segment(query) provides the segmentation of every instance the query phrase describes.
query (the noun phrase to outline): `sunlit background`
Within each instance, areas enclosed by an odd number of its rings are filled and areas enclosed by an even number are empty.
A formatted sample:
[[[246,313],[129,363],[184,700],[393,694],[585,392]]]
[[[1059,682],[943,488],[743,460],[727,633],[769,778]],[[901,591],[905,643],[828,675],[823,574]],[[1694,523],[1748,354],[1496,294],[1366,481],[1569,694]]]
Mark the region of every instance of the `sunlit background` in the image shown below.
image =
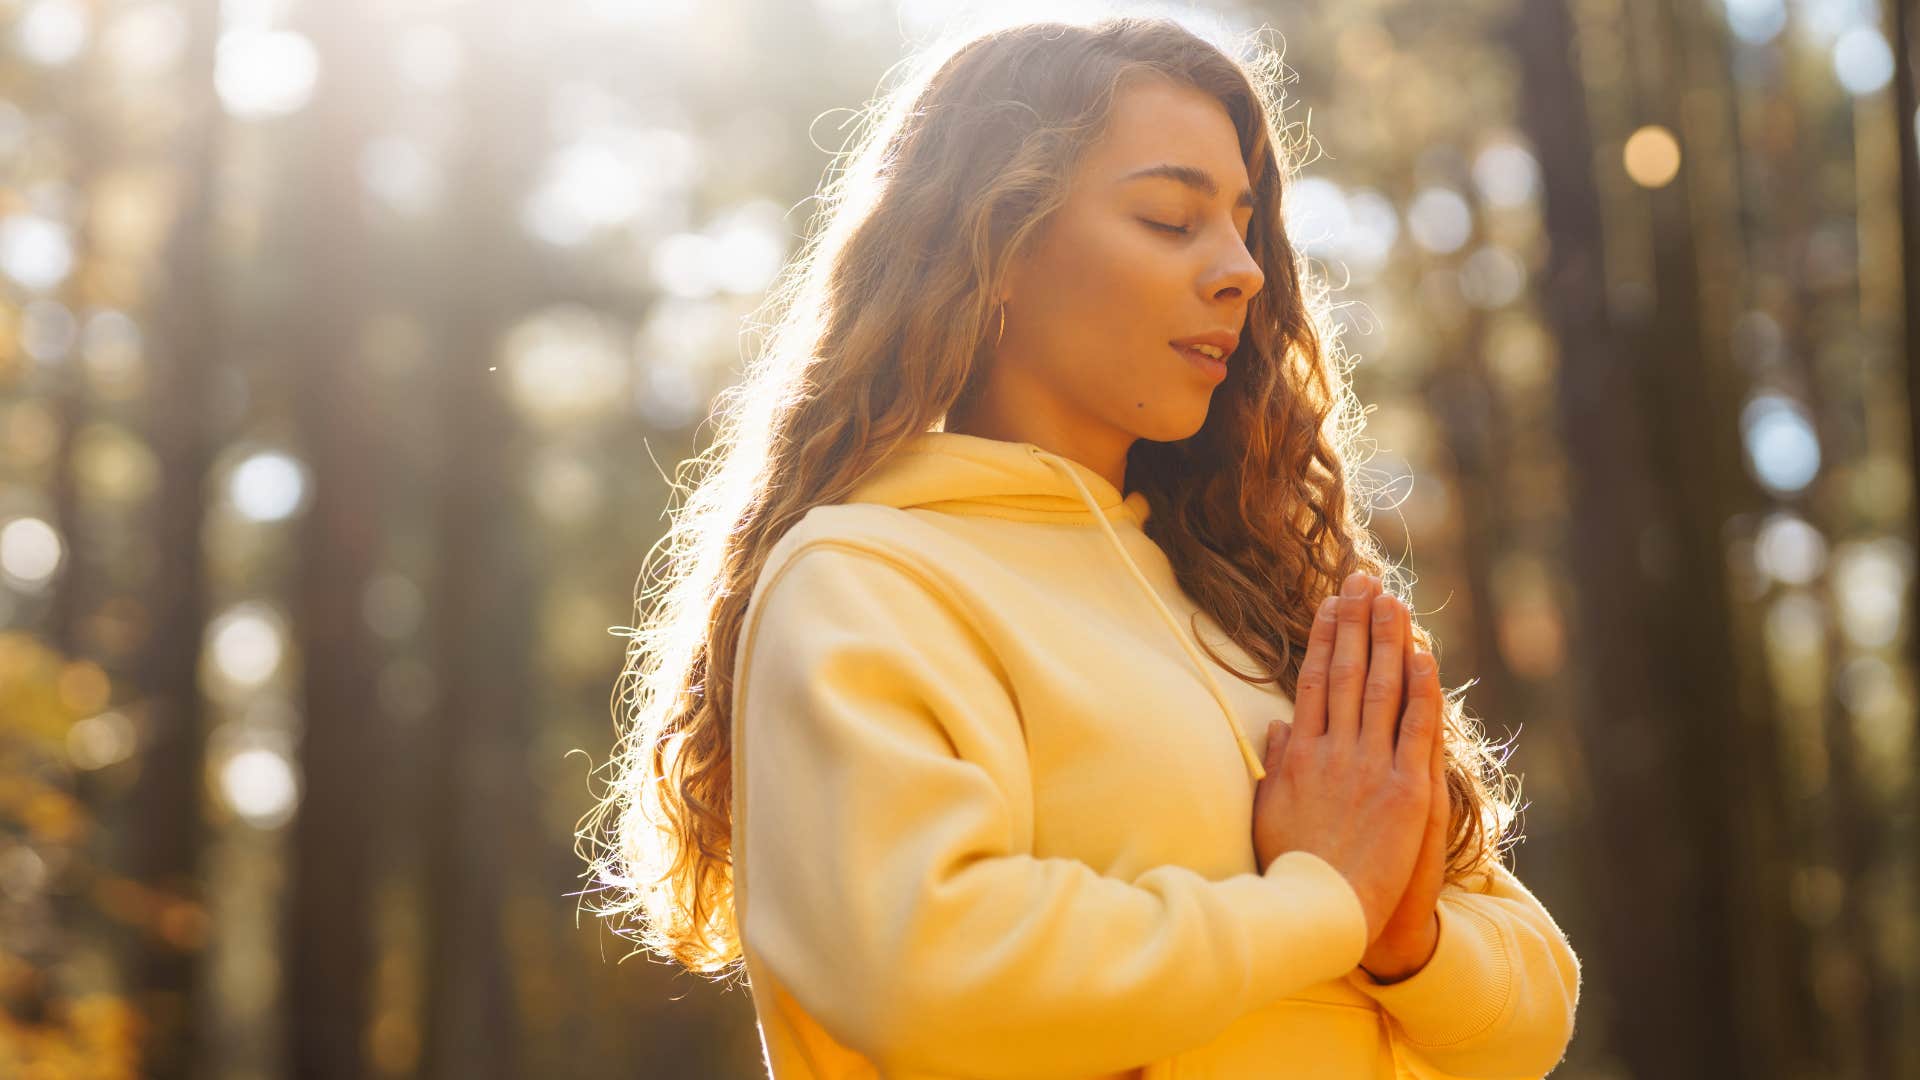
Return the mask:
[[[709,402],[742,372],[757,305],[804,233],[831,156],[902,56],[951,27],[1095,6],[866,0],[0,0],[0,1075],[31,1077],[764,1076],[748,996],[648,960],[582,913],[574,833],[614,734],[609,704],[642,557],[662,531],[674,466],[702,447]],[[1586,960],[1580,1027],[1558,1077],[1920,1077],[1920,877],[1912,621],[1920,191],[1910,33],[1876,0],[1341,0],[1162,7],[1212,37],[1266,25],[1292,73],[1284,119],[1316,140],[1284,206],[1290,233],[1330,284],[1369,419],[1373,527],[1416,576],[1415,603],[1441,643],[1442,671],[1495,736],[1516,733],[1527,808],[1515,863]]]

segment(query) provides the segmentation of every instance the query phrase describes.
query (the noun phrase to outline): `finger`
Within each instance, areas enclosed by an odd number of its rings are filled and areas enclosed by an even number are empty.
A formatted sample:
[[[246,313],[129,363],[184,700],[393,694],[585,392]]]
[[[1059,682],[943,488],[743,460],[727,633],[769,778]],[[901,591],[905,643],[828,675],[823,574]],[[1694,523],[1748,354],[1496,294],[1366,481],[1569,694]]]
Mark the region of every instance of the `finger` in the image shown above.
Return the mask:
[[[1444,776],[1445,747],[1444,696],[1437,702],[1441,707],[1436,712],[1434,733],[1431,743],[1436,776]],[[1404,674],[1409,692],[1415,678],[1414,662],[1417,654],[1424,651],[1412,636],[1410,607],[1406,614],[1405,662]],[[1433,679],[1436,694],[1440,689],[1436,658],[1427,653],[1435,662],[1436,669]]]
[[[1338,625],[1337,617],[1339,598],[1337,594],[1326,597],[1317,612],[1296,686],[1293,731],[1303,735],[1324,735],[1327,729],[1326,713],[1328,672]]]
[[[1434,732],[1431,740],[1432,782],[1435,787],[1434,797],[1438,803],[1435,811],[1443,830],[1450,820],[1450,806],[1446,782],[1446,736],[1444,699],[1440,698],[1436,707]],[[1435,691],[1438,697],[1440,689],[1436,662],[1436,672],[1434,676]]]
[[[1363,697],[1360,737],[1370,753],[1390,760],[1394,747],[1402,705],[1405,665],[1402,606],[1394,596],[1383,592],[1372,598],[1370,613],[1371,652]]]
[[[1327,734],[1331,736],[1342,736],[1350,740],[1357,739],[1360,728],[1360,715],[1368,663],[1371,599],[1378,585],[1370,575],[1357,571],[1346,579],[1339,604],[1339,625],[1329,670]]]
[[[1396,711],[1396,747],[1398,742],[1399,730],[1399,718],[1404,716],[1407,702],[1407,691],[1412,686],[1414,675],[1412,665],[1415,651],[1419,646],[1413,634],[1410,601],[1403,601],[1400,612],[1403,644],[1401,669],[1403,694]]]
[[[1450,832],[1452,808],[1447,779],[1444,712],[1436,718],[1431,754],[1432,768],[1429,780],[1431,802],[1429,828],[1432,832],[1436,860],[1441,864],[1440,877],[1445,877],[1446,849]]]
[[[1439,717],[1440,695],[1437,672],[1431,653],[1416,651],[1411,661],[1413,681],[1408,690],[1408,707],[1401,721],[1402,736],[1396,749],[1395,762],[1397,768],[1407,775],[1430,769]]]
[[[1285,755],[1292,731],[1292,724],[1277,717],[1271,720],[1268,728],[1264,766],[1266,771],[1271,774],[1277,770]]]

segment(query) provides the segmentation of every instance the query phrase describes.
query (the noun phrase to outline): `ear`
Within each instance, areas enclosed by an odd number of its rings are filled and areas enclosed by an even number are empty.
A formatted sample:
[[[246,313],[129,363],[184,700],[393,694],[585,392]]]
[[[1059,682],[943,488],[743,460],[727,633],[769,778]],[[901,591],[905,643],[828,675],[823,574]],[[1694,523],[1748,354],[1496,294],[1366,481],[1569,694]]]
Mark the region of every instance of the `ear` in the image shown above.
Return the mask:
[[[1017,297],[1025,294],[1025,281],[1031,266],[1031,258],[1028,246],[1024,245],[1019,249],[1014,251],[1008,260],[1004,274],[996,291],[996,301],[1000,303],[1009,303]],[[1029,238],[1028,245],[1033,242]]]

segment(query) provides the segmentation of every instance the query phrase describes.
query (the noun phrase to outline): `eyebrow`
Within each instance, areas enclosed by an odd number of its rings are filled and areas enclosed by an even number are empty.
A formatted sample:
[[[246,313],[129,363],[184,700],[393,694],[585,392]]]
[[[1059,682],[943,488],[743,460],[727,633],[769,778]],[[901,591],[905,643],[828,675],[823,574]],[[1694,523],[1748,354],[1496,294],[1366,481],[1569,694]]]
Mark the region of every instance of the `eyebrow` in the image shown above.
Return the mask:
[[[1148,178],[1170,179],[1202,192],[1211,198],[1219,194],[1219,187],[1210,172],[1197,167],[1164,163],[1137,170],[1121,178],[1121,183]],[[1252,208],[1256,203],[1251,189],[1245,189],[1237,196],[1235,207]]]

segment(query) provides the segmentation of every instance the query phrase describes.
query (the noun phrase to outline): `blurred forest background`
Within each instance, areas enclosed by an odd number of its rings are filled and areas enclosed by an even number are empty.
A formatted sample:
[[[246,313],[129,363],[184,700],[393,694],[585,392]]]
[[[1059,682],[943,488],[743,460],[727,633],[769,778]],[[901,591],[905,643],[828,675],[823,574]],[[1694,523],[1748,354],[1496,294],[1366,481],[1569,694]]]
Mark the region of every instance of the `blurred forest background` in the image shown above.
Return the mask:
[[[923,0],[0,0],[0,1075],[28,1077],[749,1077],[762,1074],[749,997],[644,958],[580,908],[576,829],[614,736],[610,702],[643,555],[662,531],[674,465],[698,451],[708,402],[743,370],[752,312],[808,225],[811,195],[858,109],[912,46],[989,7]],[[1279,0],[1170,8],[1202,31],[1270,26],[1292,71],[1286,122],[1308,127],[1324,152],[1299,173],[1284,207],[1294,235],[1334,284],[1384,487],[1373,526],[1412,568],[1449,684],[1479,679],[1467,702],[1495,736],[1516,732],[1527,807],[1515,863],[1582,952],[1587,985],[1563,1077],[1920,1077],[1920,878],[1913,612],[1916,394],[1920,372],[1920,172],[1909,0]]]

